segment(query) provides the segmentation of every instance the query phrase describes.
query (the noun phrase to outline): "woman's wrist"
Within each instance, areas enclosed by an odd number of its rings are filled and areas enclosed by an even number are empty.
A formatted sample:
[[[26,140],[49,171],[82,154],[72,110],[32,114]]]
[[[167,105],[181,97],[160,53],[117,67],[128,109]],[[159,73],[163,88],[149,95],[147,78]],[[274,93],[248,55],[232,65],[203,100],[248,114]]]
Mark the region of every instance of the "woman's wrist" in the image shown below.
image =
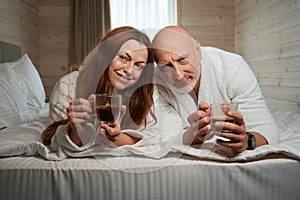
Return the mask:
[[[141,139],[139,138],[137,138],[129,135],[125,133],[121,132],[121,133],[115,136],[113,136],[113,140],[111,140],[114,144],[115,145],[118,147],[119,146],[128,145],[132,145],[136,143]]]
[[[82,147],[82,143],[80,138],[76,131],[74,130],[70,124],[69,124],[67,128],[69,138],[71,139],[73,143],[80,147],[81,145]]]

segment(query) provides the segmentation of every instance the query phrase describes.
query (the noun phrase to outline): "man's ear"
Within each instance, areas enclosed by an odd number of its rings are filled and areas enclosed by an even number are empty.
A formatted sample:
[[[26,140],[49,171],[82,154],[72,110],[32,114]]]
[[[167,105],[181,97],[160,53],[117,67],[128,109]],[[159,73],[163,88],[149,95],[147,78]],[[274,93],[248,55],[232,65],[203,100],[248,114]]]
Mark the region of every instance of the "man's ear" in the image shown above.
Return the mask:
[[[202,55],[200,42],[197,38],[197,40],[195,40],[196,44],[196,49],[199,56],[199,59],[202,60]]]

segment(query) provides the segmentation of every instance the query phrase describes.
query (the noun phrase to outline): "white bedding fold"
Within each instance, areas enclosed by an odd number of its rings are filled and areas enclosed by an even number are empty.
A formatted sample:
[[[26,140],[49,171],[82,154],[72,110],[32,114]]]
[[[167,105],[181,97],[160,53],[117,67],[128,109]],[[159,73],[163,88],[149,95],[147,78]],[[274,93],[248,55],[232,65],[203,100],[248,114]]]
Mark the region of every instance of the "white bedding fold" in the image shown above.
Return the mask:
[[[44,116],[31,123],[21,125],[0,130],[0,157],[16,156],[18,155],[35,156],[39,155],[48,160],[62,160],[68,157],[81,157],[106,155],[119,156],[142,155],[147,157],[156,158],[164,157],[169,152],[177,152],[194,156],[199,158],[226,161],[243,161],[259,159],[271,154],[277,154],[284,155],[287,157],[300,160],[300,113],[288,112],[278,109],[274,109],[272,112],[281,129],[280,142],[277,144],[261,146],[251,151],[248,150],[233,157],[229,157],[224,155],[225,150],[228,154],[228,150],[216,145],[212,143],[207,143],[200,148],[187,146],[178,144],[173,144],[170,142],[159,143],[152,145],[140,145],[124,146],[116,148],[105,148],[105,149],[95,146],[82,151],[82,150],[66,149],[66,148],[51,152],[49,148],[42,144],[40,139],[41,133],[49,123],[49,118]]]

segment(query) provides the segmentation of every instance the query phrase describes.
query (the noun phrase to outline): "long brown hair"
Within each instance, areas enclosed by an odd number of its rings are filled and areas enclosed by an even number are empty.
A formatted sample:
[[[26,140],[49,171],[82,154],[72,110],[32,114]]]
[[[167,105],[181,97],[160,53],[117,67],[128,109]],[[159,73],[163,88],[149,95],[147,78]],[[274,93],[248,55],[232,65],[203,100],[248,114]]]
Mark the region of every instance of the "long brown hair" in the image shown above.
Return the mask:
[[[80,70],[75,85],[80,86],[84,85],[86,87],[76,87],[76,97],[79,98],[81,97],[86,98],[93,93],[110,93],[115,92],[123,95],[123,102],[127,107],[124,117],[121,123],[121,128],[137,128],[143,124],[145,128],[147,124],[147,116],[149,112],[156,122],[155,114],[150,110],[153,105],[153,93],[154,89],[153,85],[154,63],[153,65],[154,56],[151,47],[151,43],[147,35],[138,30],[128,26],[124,26],[115,29],[106,34],[106,35],[100,42],[96,50],[97,51],[97,55],[91,65],[88,64]],[[122,45],[127,41],[132,39],[135,40],[146,46],[148,51],[147,65],[145,66],[137,83],[132,86],[121,91],[115,91],[109,79],[108,72],[109,65],[117,54]],[[46,128],[42,134],[42,140],[45,145],[49,145],[51,143],[51,139],[55,133],[57,128],[59,125],[68,123],[68,120],[60,120],[62,121],[55,122]],[[86,84],[86,77],[89,77],[89,84]],[[98,82],[97,86],[92,83]]]

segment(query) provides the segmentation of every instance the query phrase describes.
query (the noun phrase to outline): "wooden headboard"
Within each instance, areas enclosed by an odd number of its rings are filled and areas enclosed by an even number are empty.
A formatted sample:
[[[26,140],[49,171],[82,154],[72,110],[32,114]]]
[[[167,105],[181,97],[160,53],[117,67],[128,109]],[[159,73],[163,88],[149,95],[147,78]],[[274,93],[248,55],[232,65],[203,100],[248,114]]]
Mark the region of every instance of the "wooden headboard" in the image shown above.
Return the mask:
[[[5,42],[0,41],[0,63],[10,62],[15,60],[21,57],[21,47],[17,46],[17,45]]]

